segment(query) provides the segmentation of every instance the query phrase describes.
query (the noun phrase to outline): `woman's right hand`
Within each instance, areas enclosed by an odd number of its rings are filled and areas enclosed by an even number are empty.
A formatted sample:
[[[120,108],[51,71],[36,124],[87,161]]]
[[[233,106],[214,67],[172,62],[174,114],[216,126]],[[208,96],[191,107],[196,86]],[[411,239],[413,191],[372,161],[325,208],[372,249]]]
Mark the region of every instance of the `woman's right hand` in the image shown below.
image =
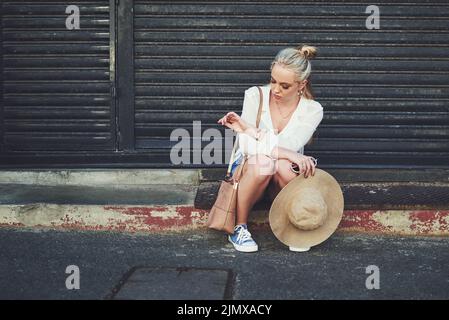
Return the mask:
[[[229,112],[224,116],[216,122],[227,127],[233,130],[238,133],[242,133],[252,128],[239,116],[234,112]]]

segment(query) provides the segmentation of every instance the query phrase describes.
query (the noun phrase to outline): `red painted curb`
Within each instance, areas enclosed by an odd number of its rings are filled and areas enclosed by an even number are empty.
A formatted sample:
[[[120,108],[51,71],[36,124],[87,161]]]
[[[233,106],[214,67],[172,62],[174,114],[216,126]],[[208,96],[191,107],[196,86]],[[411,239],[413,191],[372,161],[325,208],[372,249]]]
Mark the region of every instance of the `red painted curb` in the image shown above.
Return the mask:
[[[371,210],[348,210],[344,212],[343,218],[338,229],[368,232],[406,234],[429,235],[449,235],[449,210],[391,210],[387,211]]]
[[[156,206],[152,207],[136,206],[87,206],[35,204],[31,207],[21,206],[2,206],[0,213],[0,226],[29,227],[43,227],[86,230],[100,230],[134,232],[140,231],[147,232],[178,231],[206,227],[208,210],[196,209],[191,205],[179,206]],[[449,210],[346,210],[337,231],[348,231],[376,233],[423,235],[449,235]],[[258,212],[258,214],[251,215],[249,223],[255,226],[269,226],[267,212]]]

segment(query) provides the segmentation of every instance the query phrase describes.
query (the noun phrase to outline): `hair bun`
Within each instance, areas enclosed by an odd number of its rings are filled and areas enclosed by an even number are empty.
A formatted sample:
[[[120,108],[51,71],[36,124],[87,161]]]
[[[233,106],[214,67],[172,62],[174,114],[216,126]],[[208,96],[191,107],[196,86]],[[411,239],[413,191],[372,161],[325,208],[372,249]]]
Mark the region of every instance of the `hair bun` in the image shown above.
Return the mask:
[[[316,57],[317,51],[316,47],[307,45],[302,45],[297,48],[297,49],[300,53],[305,59],[310,60]]]

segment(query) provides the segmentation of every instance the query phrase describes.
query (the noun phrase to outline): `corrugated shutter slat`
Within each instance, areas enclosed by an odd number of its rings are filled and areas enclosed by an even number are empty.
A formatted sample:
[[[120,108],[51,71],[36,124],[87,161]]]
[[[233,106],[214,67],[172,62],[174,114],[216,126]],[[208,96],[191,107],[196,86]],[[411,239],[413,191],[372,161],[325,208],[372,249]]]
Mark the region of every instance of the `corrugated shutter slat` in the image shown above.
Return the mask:
[[[338,167],[355,166],[377,167],[421,165],[449,166],[449,40],[449,5],[443,1],[391,3],[384,1],[377,2],[381,16],[381,30],[367,30],[365,26],[367,1],[355,3],[344,2],[280,2],[260,1],[200,2],[134,1],[135,71],[135,135],[137,149],[167,154],[175,142],[168,142],[171,131],[176,128],[185,128],[192,134],[192,122],[201,120],[202,130],[217,128],[216,120],[229,110],[241,111],[244,90],[253,85],[262,85],[269,82],[270,64],[276,53],[284,47],[307,43],[319,47],[319,56],[313,62],[314,73],[311,79],[316,99],[324,106],[325,114],[313,145],[305,151],[322,159],[321,164]]]
[[[3,96],[3,137],[4,147],[7,152],[34,151],[48,152],[52,151],[115,150],[115,123],[113,106],[110,95],[109,50],[110,45],[109,0],[100,1],[62,1],[30,2],[2,1]],[[74,4],[80,8],[80,30],[67,30],[65,23],[67,16],[66,7]]]

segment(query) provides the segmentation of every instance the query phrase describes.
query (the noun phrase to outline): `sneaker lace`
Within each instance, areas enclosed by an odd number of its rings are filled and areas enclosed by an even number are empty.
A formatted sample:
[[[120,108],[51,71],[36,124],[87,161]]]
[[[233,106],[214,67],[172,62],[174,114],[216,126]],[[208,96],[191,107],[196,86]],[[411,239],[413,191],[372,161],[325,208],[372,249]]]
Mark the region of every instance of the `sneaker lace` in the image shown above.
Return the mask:
[[[251,235],[251,233],[246,229],[242,227],[239,231],[237,237],[237,242],[241,242],[242,243],[248,240],[252,240]]]

